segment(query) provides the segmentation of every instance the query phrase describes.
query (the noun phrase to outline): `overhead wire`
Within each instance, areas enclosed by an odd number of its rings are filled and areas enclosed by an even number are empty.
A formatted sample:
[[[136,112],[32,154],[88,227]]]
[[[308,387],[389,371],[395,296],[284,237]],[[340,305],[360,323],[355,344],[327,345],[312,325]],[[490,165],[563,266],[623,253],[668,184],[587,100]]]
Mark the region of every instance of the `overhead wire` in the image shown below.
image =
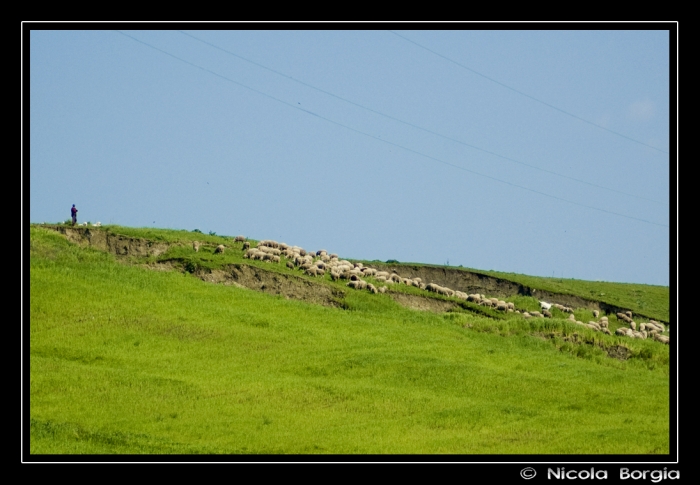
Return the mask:
[[[665,154],[670,154],[666,151],[605,127],[569,112],[526,93],[501,82],[491,77],[477,71],[456,61],[393,31],[387,31],[429,52],[475,74],[514,92],[560,112],[581,121],[626,139],[645,146]]]
[[[115,32],[119,33],[135,41],[166,55],[198,69],[209,73],[215,76],[280,103],[292,108],[354,132],[407,151],[452,167],[483,177],[550,198],[582,207],[633,220],[663,227],[670,227],[667,225],[655,222],[576,202],[539,191],[471,170],[437,158],[398,144],[389,141],[343,124],[301,107],[239,82],[206,68],[193,63],[177,56],[121,31],[115,29]]]
[[[242,56],[179,29],[180,33],[223,52],[297,83],[352,105],[384,117],[403,124],[459,144],[488,154],[505,160],[566,179],[623,195],[664,205],[668,205],[668,203],[639,195],[626,192],[617,189],[604,186],[566,175],[552,170],[542,168],[480,147],[400,119],[340,96],[318,87],[295,78],[289,75]]]

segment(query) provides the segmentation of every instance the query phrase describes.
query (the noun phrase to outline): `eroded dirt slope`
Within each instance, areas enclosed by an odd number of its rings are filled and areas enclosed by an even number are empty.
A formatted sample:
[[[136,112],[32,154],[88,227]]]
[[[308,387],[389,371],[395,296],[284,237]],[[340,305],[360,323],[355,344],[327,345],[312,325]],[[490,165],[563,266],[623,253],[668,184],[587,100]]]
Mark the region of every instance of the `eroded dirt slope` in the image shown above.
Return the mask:
[[[235,285],[266,293],[328,306],[342,307],[345,294],[342,290],[303,278],[244,264],[232,264],[218,270],[197,269],[193,274],[204,281],[215,283]],[[167,243],[151,241],[144,239],[115,234],[97,228],[79,227],[70,227],[57,225],[49,227],[65,235],[69,241],[82,246],[87,246],[114,254],[121,257],[130,256],[142,257],[162,255],[171,246]],[[146,265],[149,269],[160,270],[184,270],[178,264],[167,261],[159,263],[151,263]]]
[[[342,290],[326,285],[295,276],[266,270],[245,264],[231,264],[220,270],[197,270],[194,274],[205,281],[216,283],[231,284],[274,295],[278,295],[291,299],[295,299],[328,306],[342,307],[345,294]]]
[[[534,289],[524,285],[492,276],[476,273],[456,268],[443,268],[415,265],[400,265],[384,264],[374,265],[369,262],[368,266],[391,272],[394,271],[401,276],[409,278],[419,277],[426,283],[430,282],[469,294],[474,293],[484,294],[490,297],[505,298],[515,296],[531,296],[552,303],[557,303],[574,308],[584,308],[592,310],[598,310],[606,314],[623,312],[629,309],[598,301],[582,298],[578,296],[551,292],[544,290]],[[639,316],[645,316],[636,312]]]
[[[494,297],[505,298],[518,295],[529,296],[552,303],[557,303],[575,308],[585,308],[615,314],[629,309],[572,295],[549,292],[499,278],[456,268],[444,268],[415,265],[370,264],[368,266],[391,272],[395,270],[400,276],[410,278],[419,277],[426,283],[430,282],[468,293],[479,293]],[[342,306],[343,292],[326,285],[298,277],[243,264],[212,271],[198,270],[195,275],[206,281],[237,285],[259,291],[331,306]],[[103,229],[57,225],[47,227],[62,233],[71,241],[80,245],[93,247],[120,256],[134,256],[138,257],[157,256],[168,250],[169,244],[112,233]],[[410,308],[434,311],[447,311],[456,304],[432,298],[393,292],[391,297],[402,305]],[[160,263],[152,266],[160,270],[165,265],[174,270],[172,263]]]

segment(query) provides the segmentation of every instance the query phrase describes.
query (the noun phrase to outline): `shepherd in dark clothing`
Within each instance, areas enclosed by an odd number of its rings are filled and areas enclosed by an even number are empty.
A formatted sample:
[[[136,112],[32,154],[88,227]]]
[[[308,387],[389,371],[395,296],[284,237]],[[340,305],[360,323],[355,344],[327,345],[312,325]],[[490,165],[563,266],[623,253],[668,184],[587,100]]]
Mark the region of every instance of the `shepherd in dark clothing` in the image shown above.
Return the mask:
[[[78,211],[74,203],[71,209],[72,225],[73,227],[76,223],[77,221],[77,213]]]

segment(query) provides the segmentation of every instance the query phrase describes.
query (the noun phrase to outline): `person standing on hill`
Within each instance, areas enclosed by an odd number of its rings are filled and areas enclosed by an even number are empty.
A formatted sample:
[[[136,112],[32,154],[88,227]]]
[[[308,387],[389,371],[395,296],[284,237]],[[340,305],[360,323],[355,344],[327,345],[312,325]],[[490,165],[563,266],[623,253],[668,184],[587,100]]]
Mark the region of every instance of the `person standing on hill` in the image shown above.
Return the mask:
[[[78,211],[74,203],[71,209],[72,226],[76,226],[75,225],[77,221],[77,213]]]

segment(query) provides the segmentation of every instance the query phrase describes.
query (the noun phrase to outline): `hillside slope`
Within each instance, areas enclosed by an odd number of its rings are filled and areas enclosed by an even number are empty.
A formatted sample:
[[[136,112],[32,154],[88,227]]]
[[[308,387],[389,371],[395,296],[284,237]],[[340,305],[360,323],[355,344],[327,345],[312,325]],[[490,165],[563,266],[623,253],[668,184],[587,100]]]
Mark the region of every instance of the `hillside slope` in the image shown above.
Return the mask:
[[[31,227],[30,232],[30,448],[32,453],[213,453],[254,454],[478,453],[665,454],[669,452],[669,347],[656,342],[602,335],[555,318],[531,320],[464,305],[454,299],[422,296],[418,288],[397,288],[394,295],[352,290],[341,283],[299,275],[298,271],[257,261],[243,260],[238,249],[215,255],[216,235],[159,233],[144,237],[107,231],[65,232]],[[435,301],[448,306],[427,312],[408,309],[393,298],[397,296]],[[290,287],[327,288],[328,297],[316,302],[284,293]],[[194,256],[190,242],[195,238],[211,244]]]
[[[568,280],[440,266],[409,263],[393,264],[361,260],[367,266],[396,273],[409,278],[420,277],[425,282],[431,282],[467,293],[481,293],[491,297],[508,298],[520,296],[530,296],[536,299],[582,309],[596,310],[613,315],[619,312],[631,311],[642,319],[655,319],[666,324],[670,322],[670,301],[669,288],[649,285]],[[47,227],[66,235],[71,241],[110,252],[118,256],[153,257],[161,256],[174,246],[183,248],[195,240],[214,245],[224,243],[240,251],[241,245],[231,244],[231,238],[179,231],[129,228],[87,228],[56,225]],[[188,262],[194,255],[188,250],[181,252],[174,251],[172,260]],[[206,269],[218,269],[226,260],[218,257],[221,264],[212,266],[213,261],[200,261],[200,266]],[[250,264],[250,260],[234,257],[227,260]],[[274,271],[279,269],[279,265],[258,265]],[[163,258],[154,260],[164,262]],[[434,295],[423,294],[429,298]]]

